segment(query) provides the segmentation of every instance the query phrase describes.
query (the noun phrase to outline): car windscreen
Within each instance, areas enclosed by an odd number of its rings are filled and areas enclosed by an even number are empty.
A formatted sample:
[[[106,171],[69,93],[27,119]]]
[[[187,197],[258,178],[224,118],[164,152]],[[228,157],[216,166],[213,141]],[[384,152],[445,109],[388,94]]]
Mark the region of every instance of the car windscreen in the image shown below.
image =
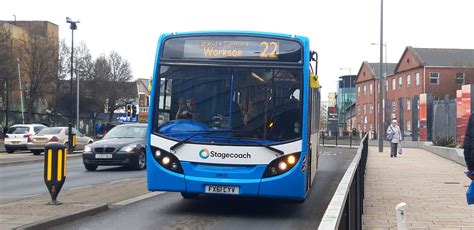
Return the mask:
[[[39,135],[47,135],[60,134],[60,133],[62,129],[63,128],[45,128],[41,130],[38,134]]]
[[[147,127],[145,126],[128,126],[120,125],[111,129],[104,137],[104,139],[115,138],[145,138],[146,136]]]
[[[29,127],[19,126],[15,126],[17,127],[11,127],[8,131],[7,133],[10,134],[24,134],[29,132]]]

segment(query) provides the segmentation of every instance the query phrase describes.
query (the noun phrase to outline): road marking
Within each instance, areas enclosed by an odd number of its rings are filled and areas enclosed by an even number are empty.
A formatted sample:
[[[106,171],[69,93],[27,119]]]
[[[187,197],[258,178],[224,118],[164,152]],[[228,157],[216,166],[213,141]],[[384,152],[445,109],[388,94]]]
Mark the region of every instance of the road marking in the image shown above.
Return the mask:
[[[74,190],[81,189],[85,188],[92,187],[92,185],[87,185],[85,186],[77,187],[69,189],[70,190]]]
[[[131,180],[133,178],[125,178],[127,179],[122,179],[109,182],[110,184],[114,184],[117,183]]]
[[[34,173],[28,174],[31,176],[41,175],[45,173],[43,172],[37,172],[39,173]]]
[[[42,194],[34,194],[30,195],[22,196],[24,198],[28,198],[41,195]]]
[[[112,204],[112,206],[122,206],[131,204],[142,200],[157,196],[158,195],[165,193],[163,192],[152,192],[136,197],[121,201],[120,201],[116,203]]]

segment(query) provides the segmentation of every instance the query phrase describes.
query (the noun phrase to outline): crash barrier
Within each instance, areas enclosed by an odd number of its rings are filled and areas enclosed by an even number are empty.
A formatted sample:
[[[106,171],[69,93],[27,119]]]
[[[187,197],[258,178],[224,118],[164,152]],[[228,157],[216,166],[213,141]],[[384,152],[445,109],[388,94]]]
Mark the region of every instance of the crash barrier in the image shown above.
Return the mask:
[[[358,148],[357,153],[338,186],[330,202],[322,219],[318,229],[362,229],[363,202],[364,196],[364,179],[367,160],[368,148],[368,135],[365,134]]]
[[[57,197],[64,183],[66,178],[66,174],[67,150],[65,145],[58,143],[52,143],[45,146],[44,174],[44,180],[49,192],[51,196],[51,200],[48,204],[56,205],[61,203],[57,201]]]
[[[327,145],[334,146],[338,146],[343,145],[352,147],[353,145],[357,145],[362,139],[362,138],[365,134],[365,132],[339,132],[321,131],[320,134],[320,143],[325,146],[329,146]]]

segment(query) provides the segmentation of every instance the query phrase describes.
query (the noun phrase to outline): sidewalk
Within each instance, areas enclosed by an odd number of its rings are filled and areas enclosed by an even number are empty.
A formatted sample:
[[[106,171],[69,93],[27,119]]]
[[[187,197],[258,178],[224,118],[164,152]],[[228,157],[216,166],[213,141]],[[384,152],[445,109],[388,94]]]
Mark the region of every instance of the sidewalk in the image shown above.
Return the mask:
[[[48,194],[26,198],[20,200],[12,201],[1,200],[0,209],[0,229],[10,229],[35,223],[37,229],[46,229],[49,223],[56,221],[68,222],[78,218],[104,211],[111,207],[119,207],[160,193],[153,193],[146,191],[146,178],[139,178],[135,179],[130,179],[104,184],[61,191],[58,197],[58,201],[64,203],[60,205],[46,205],[51,199]],[[47,225],[36,225],[41,222]]]
[[[0,152],[0,166],[11,165],[36,162],[43,162],[44,160],[44,153],[41,153],[41,155],[34,155],[30,152],[26,151],[18,152],[17,150],[17,152],[9,154],[5,152]],[[77,152],[79,153],[69,154],[68,153],[68,158],[74,158],[81,157],[82,153]]]
[[[385,148],[383,153],[378,153],[378,147],[369,147],[369,151],[365,181],[365,191],[363,224],[363,229],[397,229],[395,206],[401,202],[407,203],[406,217],[409,229],[474,229],[474,206],[467,206],[465,193],[470,182],[468,178],[464,175],[465,167],[421,149],[409,148],[403,148],[404,154],[396,158],[389,158],[389,147]]]

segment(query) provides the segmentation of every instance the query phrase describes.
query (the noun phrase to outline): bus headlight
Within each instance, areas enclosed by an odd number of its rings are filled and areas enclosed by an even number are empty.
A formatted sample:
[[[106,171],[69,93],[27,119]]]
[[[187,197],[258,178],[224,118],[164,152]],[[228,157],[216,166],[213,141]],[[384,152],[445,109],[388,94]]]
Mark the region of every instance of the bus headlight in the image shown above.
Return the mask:
[[[280,157],[272,161],[267,167],[264,173],[263,178],[266,178],[275,176],[280,175],[290,170],[295,166],[299,159],[300,155],[300,153],[291,153],[293,154],[288,154]]]
[[[163,167],[167,169],[176,173],[184,174],[184,173],[178,158],[175,155],[161,149],[151,146],[152,154],[154,158],[157,162],[159,164]]]

